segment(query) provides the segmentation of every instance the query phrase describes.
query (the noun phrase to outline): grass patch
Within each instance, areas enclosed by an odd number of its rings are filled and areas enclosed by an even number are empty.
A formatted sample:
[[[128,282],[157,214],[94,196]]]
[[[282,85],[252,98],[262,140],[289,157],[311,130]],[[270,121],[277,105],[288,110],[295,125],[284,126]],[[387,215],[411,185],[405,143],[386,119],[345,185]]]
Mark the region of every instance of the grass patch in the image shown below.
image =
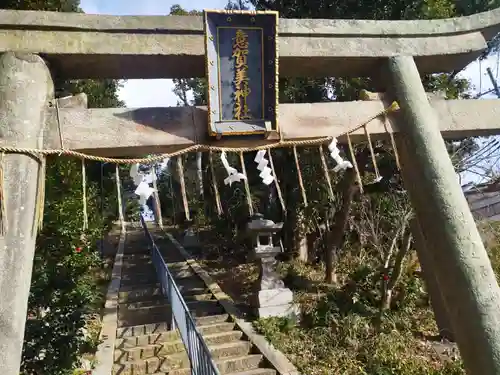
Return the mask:
[[[427,303],[420,279],[408,275],[404,281],[406,292],[400,294],[394,308],[384,315],[380,323],[378,316],[378,281],[375,273],[363,263],[356,264],[353,259],[347,259],[351,267],[355,267],[350,274],[344,276],[346,283],[338,287],[323,283],[324,271],[322,265],[311,266],[295,261],[281,264],[281,269],[287,286],[293,290],[303,314],[301,322],[297,324],[288,319],[278,318],[261,319],[254,322],[255,329],[262,334],[289,358],[297,367],[300,372],[310,375],[342,374],[397,375],[435,374],[457,375],[465,374],[460,361],[454,350],[454,345],[448,345],[447,349],[449,353],[440,350],[439,345],[445,345],[428,339],[437,333],[433,314]]]

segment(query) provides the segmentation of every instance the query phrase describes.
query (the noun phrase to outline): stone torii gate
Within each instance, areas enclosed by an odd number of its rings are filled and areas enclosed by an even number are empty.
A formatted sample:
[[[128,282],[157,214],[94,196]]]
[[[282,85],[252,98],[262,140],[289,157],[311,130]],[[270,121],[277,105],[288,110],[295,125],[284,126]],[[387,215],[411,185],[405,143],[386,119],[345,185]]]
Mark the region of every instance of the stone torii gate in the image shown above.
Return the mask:
[[[492,11],[456,19],[421,21],[384,21],[284,19],[279,22],[281,76],[371,76],[378,79],[390,98],[398,101],[401,110],[389,116],[390,126],[397,134],[405,178],[431,265],[466,367],[469,374],[500,374],[500,290],[472,216],[457,180],[442,138],[500,134],[500,106],[497,100],[472,101],[428,99],[420,80],[420,74],[459,70],[479,56],[486,44],[500,29],[500,8]],[[52,76],[62,79],[93,78],[99,79],[168,78],[201,77],[205,75],[203,20],[197,16],[123,17],[28,11],[0,11],[0,135],[0,147],[64,148],[105,156],[128,156],[179,150],[200,142],[215,142],[207,139],[207,114],[205,108],[89,109],[80,106],[66,107],[62,100],[55,106]],[[7,152],[4,159],[4,188],[7,199],[8,225],[0,243],[0,374],[17,375],[19,371],[35,242],[34,227],[38,175],[41,171],[37,159],[25,154]],[[284,141],[343,135],[386,107],[382,100],[363,102],[280,105],[281,131]],[[271,142],[264,139],[224,140],[216,145],[257,145]],[[369,126],[374,138],[385,136],[384,123],[376,118]],[[362,139],[365,135],[359,130],[350,139]]]

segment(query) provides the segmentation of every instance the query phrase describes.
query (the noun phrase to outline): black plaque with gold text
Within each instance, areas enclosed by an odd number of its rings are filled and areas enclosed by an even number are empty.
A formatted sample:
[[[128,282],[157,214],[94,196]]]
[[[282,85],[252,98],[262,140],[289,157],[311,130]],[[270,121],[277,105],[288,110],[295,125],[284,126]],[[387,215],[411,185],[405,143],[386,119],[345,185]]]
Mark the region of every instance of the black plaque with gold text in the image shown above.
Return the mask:
[[[222,11],[204,11],[208,89],[208,109],[209,135],[216,136],[264,134],[277,130],[278,92],[278,57],[277,40],[278,12]]]

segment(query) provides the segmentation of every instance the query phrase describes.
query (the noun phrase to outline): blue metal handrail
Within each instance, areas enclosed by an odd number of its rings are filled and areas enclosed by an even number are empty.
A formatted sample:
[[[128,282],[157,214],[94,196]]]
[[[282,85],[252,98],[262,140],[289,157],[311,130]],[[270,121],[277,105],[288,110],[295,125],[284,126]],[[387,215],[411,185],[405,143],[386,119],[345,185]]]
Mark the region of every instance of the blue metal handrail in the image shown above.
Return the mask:
[[[191,373],[194,375],[219,375],[219,372],[211,356],[211,354],[203,338],[196,327],[195,323],[179,290],[145,222],[143,215],[140,214],[141,223],[147,237],[151,244],[151,254],[153,263],[158,277],[159,276],[162,293],[170,303],[172,310],[172,329],[178,329],[189,359],[191,366]]]

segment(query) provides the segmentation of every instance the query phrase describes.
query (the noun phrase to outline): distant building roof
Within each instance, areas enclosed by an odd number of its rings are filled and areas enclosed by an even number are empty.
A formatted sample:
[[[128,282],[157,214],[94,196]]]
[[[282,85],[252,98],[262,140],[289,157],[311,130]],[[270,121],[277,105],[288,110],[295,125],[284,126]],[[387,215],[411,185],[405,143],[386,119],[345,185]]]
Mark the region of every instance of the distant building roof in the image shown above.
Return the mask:
[[[470,183],[462,186],[463,191],[466,196],[469,195],[483,193],[492,192],[496,192],[500,191],[500,179],[495,180],[484,183],[478,184]]]

